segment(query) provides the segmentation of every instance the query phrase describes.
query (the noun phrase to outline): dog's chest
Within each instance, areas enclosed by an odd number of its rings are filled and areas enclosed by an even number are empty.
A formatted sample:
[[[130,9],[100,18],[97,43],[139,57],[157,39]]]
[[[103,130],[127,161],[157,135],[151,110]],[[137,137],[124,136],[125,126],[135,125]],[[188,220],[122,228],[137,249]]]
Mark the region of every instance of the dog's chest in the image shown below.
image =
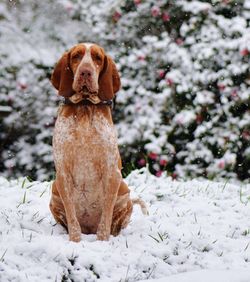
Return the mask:
[[[59,115],[55,127],[53,140],[54,156],[56,167],[60,167],[65,163],[74,175],[74,177],[80,178],[78,182],[82,182],[82,180],[91,182],[91,179],[99,179],[105,170],[105,173],[111,168],[117,165],[118,161],[118,152],[116,131],[113,124],[102,112],[96,111],[87,111],[83,114],[76,111],[75,114],[69,116]]]

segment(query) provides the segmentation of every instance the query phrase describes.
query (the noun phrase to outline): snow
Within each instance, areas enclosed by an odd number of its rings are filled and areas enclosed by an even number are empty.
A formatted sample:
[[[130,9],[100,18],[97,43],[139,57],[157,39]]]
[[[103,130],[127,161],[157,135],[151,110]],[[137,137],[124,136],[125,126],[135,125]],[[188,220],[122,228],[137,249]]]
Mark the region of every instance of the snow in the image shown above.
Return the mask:
[[[174,121],[178,124],[183,125],[187,125],[193,121],[194,119],[195,121],[196,116],[194,112],[192,111],[187,110],[183,110],[182,112],[176,114],[175,118],[174,116]]]
[[[233,184],[226,182],[214,182],[202,180],[195,180],[184,182],[174,181],[164,175],[159,178],[152,175],[145,168],[133,172],[125,179],[131,189],[132,197],[139,196],[148,204],[149,216],[143,216],[139,207],[135,206],[129,226],[117,237],[113,237],[107,242],[96,241],[96,235],[82,235],[82,241],[78,243],[69,242],[67,233],[62,227],[56,224],[49,210],[49,205],[51,182],[29,182],[26,178],[10,181],[0,177],[0,281],[33,281],[128,281],[187,282],[191,281],[236,282],[250,282],[250,226],[249,221],[250,207],[249,203],[250,195],[250,185],[241,183]]]
[[[201,281],[202,278],[202,282],[212,282],[210,281],[217,282],[249,282],[249,272],[247,271],[242,270],[232,271],[226,271],[216,270],[218,271],[210,270],[201,270],[203,271],[198,271],[180,274],[171,276],[171,277],[161,279],[147,280],[144,281],[165,282],[196,282]]]

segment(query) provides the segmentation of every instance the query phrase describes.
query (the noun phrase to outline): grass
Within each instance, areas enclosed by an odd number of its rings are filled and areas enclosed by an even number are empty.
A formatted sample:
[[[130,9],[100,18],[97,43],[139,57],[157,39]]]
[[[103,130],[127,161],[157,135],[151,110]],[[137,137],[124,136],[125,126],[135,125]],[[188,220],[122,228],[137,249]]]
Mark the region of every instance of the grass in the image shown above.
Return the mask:
[[[243,231],[242,236],[246,236],[250,234],[250,229],[247,229]]]
[[[224,192],[225,189],[227,184],[228,184],[229,180],[230,179],[227,179],[224,184],[222,188],[222,192]]]
[[[247,196],[246,199],[245,197],[245,195],[243,191],[243,190],[242,186],[239,192],[240,200],[240,201],[242,204],[247,205],[248,203],[249,201],[250,203],[250,196]],[[245,198],[245,200],[243,200],[244,198]]]
[[[4,260],[4,258],[6,254],[8,249],[6,249],[0,258],[0,262],[3,262]]]
[[[25,186],[26,182],[30,183],[34,181],[28,176],[26,176],[23,180],[21,186],[22,190],[24,188],[28,189],[32,187],[34,184],[34,183],[31,184],[27,186]]]
[[[244,249],[245,252],[248,248],[250,243],[250,242],[249,242]]]
[[[147,235],[156,241],[158,243],[164,242],[165,240],[169,238],[169,236],[167,232],[162,233],[158,232],[157,231],[157,236]]]

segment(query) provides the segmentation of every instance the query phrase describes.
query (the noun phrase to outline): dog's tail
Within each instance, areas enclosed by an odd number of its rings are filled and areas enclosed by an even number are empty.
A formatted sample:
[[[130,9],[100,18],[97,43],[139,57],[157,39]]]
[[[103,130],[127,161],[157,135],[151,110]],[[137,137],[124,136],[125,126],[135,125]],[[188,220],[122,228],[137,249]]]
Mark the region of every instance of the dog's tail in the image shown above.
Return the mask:
[[[136,199],[131,199],[133,205],[137,204],[140,205],[141,210],[144,215],[148,215],[149,214],[146,206],[145,202],[139,198],[134,198]]]

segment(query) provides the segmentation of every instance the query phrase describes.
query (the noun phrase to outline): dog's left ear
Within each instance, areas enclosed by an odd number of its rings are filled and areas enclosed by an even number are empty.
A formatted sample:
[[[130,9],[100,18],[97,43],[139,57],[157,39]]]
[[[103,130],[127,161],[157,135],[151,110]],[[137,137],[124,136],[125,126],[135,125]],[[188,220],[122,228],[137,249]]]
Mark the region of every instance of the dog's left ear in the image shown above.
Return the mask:
[[[114,97],[115,93],[119,91],[121,85],[120,81],[120,77],[114,62],[110,56],[106,55],[105,54],[103,70],[101,72],[99,78],[99,91],[98,95],[101,100],[110,100]]]

